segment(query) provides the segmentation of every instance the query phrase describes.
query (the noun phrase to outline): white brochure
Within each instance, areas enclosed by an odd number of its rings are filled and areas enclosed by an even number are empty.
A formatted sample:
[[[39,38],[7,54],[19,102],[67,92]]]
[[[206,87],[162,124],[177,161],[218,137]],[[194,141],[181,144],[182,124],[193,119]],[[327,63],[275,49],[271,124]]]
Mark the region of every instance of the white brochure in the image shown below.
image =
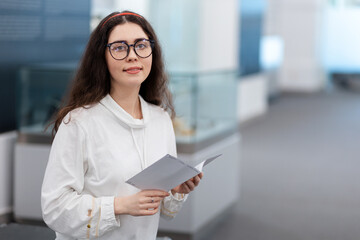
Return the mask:
[[[162,158],[145,169],[139,173],[127,180],[126,183],[130,184],[138,188],[143,190],[148,189],[157,189],[161,190],[168,191],[188,180],[202,172],[202,168],[223,154],[217,155],[209,158],[203,161],[199,164],[195,166],[191,166],[177,158],[167,154]]]

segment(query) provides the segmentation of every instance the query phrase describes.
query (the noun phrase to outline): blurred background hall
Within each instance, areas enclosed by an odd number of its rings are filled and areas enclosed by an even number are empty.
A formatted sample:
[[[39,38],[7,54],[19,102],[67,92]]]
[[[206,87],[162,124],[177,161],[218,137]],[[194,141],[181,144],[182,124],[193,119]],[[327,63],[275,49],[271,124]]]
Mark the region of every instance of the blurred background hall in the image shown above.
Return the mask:
[[[360,240],[360,179],[359,174],[360,108],[360,32],[357,27],[360,23],[360,0],[91,0],[0,0],[0,240],[21,239],[54,239],[56,234],[43,223],[40,207],[40,190],[51,142],[50,132],[43,129],[57,109],[75,70],[91,32],[101,19],[114,11],[131,10],[142,14],[150,21],[158,35],[163,51],[177,113],[174,123],[179,157],[192,164],[218,152],[224,155],[204,169],[204,179],[196,191],[192,193],[179,215],[172,221],[160,221],[158,239],[193,240],[243,239],[250,240]]]

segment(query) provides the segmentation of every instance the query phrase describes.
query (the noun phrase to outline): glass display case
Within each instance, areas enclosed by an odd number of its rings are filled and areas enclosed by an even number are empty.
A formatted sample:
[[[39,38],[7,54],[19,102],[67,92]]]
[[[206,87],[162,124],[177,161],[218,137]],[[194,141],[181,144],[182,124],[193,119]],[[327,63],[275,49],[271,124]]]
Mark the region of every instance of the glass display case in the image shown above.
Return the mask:
[[[173,94],[175,108],[177,115],[173,122],[175,130],[178,147],[180,152],[191,152],[202,147],[209,145],[210,141],[215,141],[227,134],[234,132],[237,126],[236,115],[236,81],[237,73],[230,71],[223,71],[221,72],[183,73],[170,73],[170,88]],[[60,64],[45,64],[29,66],[21,68],[19,72],[17,114],[19,135],[21,139],[26,139],[32,142],[51,142],[51,126],[45,131],[46,126],[48,125],[52,116],[57,110],[64,95],[77,66],[77,63],[62,63]]]
[[[17,95],[17,124],[19,132],[19,141],[42,142],[40,143],[51,142],[51,126],[45,130],[50,121],[53,114],[58,110],[59,106],[77,66],[77,63],[73,62],[66,63],[57,63],[37,64],[20,68],[18,72]]]
[[[217,72],[181,73],[170,73],[170,87],[173,94],[176,113],[176,117],[173,121],[176,137],[179,152],[188,153],[196,151],[234,132],[237,128],[236,112],[237,92],[237,77],[238,75],[236,71],[220,71]]]

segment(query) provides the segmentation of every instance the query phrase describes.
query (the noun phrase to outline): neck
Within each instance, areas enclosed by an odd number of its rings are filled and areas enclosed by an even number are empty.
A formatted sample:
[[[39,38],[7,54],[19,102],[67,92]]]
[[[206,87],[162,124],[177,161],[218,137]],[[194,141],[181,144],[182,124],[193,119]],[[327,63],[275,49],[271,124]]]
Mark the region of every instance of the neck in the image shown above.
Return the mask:
[[[129,114],[134,118],[136,119],[140,119],[142,118],[142,114],[140,100],[138,95],[138,91],[122,91],[112,88],[110,92],[110,96]]]

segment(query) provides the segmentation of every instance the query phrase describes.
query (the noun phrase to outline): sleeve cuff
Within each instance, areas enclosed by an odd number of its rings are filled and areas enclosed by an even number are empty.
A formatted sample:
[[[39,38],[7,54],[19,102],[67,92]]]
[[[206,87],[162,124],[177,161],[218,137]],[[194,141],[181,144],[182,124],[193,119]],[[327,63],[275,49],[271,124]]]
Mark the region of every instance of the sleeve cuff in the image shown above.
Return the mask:
[[[188,195],[189,194],[182,194],[178,193],[172,194],[171,190],[170,193],[170,195],[171,199],[181,202],[185,201]]]
[[[103,211],[103,217],[104,221],[116,226],[120,226],[120,221],[118,216],[115,216],[114,207],[114,197],[112,196],[110,197],[103,197],[101,203],[101,207]]]

